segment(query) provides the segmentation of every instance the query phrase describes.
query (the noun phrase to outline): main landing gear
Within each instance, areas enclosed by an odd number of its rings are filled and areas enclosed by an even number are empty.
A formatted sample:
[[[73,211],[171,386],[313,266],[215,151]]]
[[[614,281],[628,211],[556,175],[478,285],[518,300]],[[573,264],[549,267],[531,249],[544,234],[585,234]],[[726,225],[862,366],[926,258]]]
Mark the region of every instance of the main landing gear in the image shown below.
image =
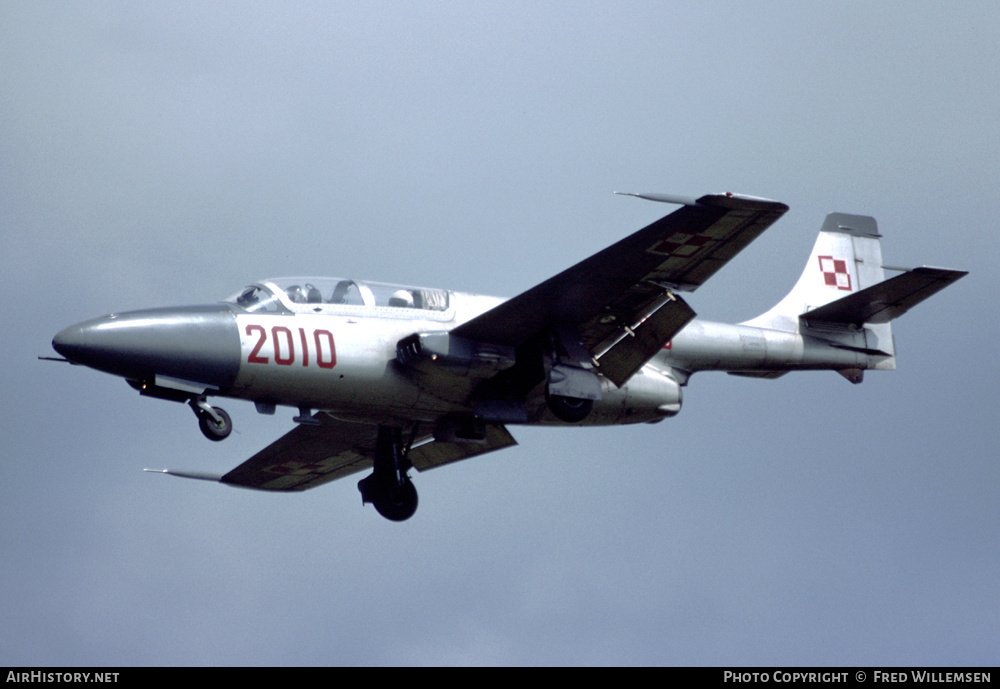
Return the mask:
[[[358,487],[362,495],[363,503],[372,503],[380,515],[392,521],[404,521],[416,512],[418,501],[417,492],[407,473],[412,465],[406,457],[408,446],[403,444],[401,427],[378,426],[373,473],[359,482]]]
[[[233,428],[231,419],[226,411],[218,407],[213,407],[208,404],[204,396],[190,398],[189,403],[199,420],[199,427],[207,439],[217,442],[226,439],[231,433]]]

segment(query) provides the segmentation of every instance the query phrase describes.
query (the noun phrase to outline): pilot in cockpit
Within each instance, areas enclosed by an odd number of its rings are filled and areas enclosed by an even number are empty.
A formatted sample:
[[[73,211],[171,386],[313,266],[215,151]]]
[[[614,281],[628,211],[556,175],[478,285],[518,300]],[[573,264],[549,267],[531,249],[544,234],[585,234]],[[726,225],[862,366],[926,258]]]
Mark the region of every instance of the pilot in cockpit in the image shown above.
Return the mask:
[[[300,285],[293,285],[286,289],[285,291],[290,301],[297,304],[302,304],[307,303],[306,291]]]
[[[401,289],[394,292],[387,303],[390,307],[413,308],[415,306],[412,293],[409,290]]]

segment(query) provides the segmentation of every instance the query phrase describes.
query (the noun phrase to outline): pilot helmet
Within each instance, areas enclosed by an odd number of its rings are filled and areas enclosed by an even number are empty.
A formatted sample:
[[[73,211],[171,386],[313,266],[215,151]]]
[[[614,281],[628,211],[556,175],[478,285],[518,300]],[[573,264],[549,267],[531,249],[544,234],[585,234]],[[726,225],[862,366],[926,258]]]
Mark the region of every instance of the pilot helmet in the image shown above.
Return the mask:
[[[400,289],[393,293],[389,300],[388,305],[393,307],[414,308],[414,302],[413,295],[408,290]]]

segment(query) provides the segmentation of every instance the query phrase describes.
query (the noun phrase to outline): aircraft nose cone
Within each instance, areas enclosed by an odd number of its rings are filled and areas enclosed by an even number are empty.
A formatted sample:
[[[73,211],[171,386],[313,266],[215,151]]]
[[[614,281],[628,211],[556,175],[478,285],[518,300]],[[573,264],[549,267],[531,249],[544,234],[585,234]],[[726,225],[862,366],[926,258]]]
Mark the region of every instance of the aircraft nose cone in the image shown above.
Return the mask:
[[[81,324],[78,324],[64,329],[55,335],[52,341],[52,345],[56,352],[75,363],[82,363],[77,360],[80,353],[85,350],[86,344],[86,339],[85,332]]]
[[[116,354],[120,354],[118,344],[114,337],[102,332],[102,328],[113,321],[117,317],[109,316],[104,318],[94,319],[70,326],[57,333],[52,340],[52,346],[61,355],[72,362],[102,369],[102,364],[108,364],[112,363]]]
[[[51,345],[61,355],[72,362],[133,380],[151,380],[157,375],[213,385],[220,388],[231,386],[238,372],[240,353],[239,334],[233,314],[225,306],[210,306],[138,311],[107,316],[86,321],[64,329],[55,335]]]

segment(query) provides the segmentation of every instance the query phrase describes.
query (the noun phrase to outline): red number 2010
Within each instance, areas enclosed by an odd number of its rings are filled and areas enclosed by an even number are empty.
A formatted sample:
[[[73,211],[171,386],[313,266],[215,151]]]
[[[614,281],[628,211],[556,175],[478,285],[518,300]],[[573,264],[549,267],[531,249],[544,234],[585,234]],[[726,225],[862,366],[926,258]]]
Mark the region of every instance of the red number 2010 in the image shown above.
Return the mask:
[[[302,366],[306,367],[310,365],[310,344],[314,346],[313,353],[316,365],[321,368],[330,369],[336,365],[336,352],[332,333],[326,330],[314,330],[311,343],[304,328],[297,328],[298,332]],[[279,365],[290,366],[296,362],[296,340],[290,328],[283,326],[273,326],[270,331],[274,352],[274,362]],[[245,332],[249,336],[257,334],[257,341],[248,358],[248,363],[263,364],[269,363],[269,358],[260,354],[267,341],[268,332],[263,326],[252,324],[246,326]]]

